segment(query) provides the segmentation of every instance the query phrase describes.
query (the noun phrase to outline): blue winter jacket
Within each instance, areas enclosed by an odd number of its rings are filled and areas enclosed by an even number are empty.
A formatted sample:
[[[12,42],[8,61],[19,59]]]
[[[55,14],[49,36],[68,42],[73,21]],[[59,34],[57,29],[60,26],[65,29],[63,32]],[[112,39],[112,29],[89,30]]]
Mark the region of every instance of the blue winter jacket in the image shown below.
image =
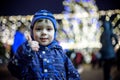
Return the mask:
[[[17,52],[10,61],[8,65],[8,68],[9,70],[12,74],[14,76],[21,80],[80,80],[80,76],[76,69],[74,67],[70,60],[66,55],[67,54],[64,54],[62,49],[61,46],[59,46],[55,41],[50,44],[51,45],[45,46],[40,46],[40,48],[38,52],[35,52],[31,50],[30,46],[27,41],[21,46],[19,48]]]

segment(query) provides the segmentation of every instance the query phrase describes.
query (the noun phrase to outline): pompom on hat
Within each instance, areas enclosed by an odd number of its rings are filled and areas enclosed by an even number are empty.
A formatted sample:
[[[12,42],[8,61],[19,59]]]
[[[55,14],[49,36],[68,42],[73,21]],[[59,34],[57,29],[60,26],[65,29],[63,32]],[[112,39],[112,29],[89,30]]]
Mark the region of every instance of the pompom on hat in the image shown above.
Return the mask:
[[[36,12],[33,17],[31,25],[31,29],[33,29],[35,22],[41,19],[48,19],[53,23],[55,31],[57,30],[57,25],[56,27],[57,23],[56,20],[51,12],[50,12],[46,10],[41,10],[37,12]]]

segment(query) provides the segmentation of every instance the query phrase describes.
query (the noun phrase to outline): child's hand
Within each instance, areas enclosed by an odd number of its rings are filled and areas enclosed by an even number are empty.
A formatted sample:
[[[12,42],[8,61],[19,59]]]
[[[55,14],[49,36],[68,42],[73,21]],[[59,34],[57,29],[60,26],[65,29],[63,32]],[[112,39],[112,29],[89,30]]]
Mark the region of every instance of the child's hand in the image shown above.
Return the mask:
[[[39,49],[39,43],[36,41],[32,40],[31,36],[29,35],[28,34],[27,38],[31,48],[32,48],[33,51],[38,51]]]

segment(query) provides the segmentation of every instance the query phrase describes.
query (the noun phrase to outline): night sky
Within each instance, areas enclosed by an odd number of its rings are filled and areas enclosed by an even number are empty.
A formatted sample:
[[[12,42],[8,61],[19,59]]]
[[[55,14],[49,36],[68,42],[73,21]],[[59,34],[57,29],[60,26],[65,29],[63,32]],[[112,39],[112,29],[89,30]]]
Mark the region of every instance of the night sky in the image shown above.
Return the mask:
[[[64,9],[64,7],[62,3],[62,1],[65,1],[63,0],[0,0],[0,16],[5,15],[31,15],[33,14],[40,9],[46,9],[52,12],[53,13],[57,14],[58,13],[62,13]],[[96,3],[99,9],[99,10],[103,10],[116,9],[120,9],[120,1],[118,0],[96,0]]]

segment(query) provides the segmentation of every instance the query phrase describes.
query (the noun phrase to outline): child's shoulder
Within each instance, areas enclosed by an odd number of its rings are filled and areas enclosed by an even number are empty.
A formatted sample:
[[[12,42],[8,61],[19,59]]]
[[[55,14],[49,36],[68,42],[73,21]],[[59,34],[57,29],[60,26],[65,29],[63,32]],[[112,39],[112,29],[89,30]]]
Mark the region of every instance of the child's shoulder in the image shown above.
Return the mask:
[[[55,40],[48,46],[51,48],[58,49],[62,49],[62,47],[57,40]]]

